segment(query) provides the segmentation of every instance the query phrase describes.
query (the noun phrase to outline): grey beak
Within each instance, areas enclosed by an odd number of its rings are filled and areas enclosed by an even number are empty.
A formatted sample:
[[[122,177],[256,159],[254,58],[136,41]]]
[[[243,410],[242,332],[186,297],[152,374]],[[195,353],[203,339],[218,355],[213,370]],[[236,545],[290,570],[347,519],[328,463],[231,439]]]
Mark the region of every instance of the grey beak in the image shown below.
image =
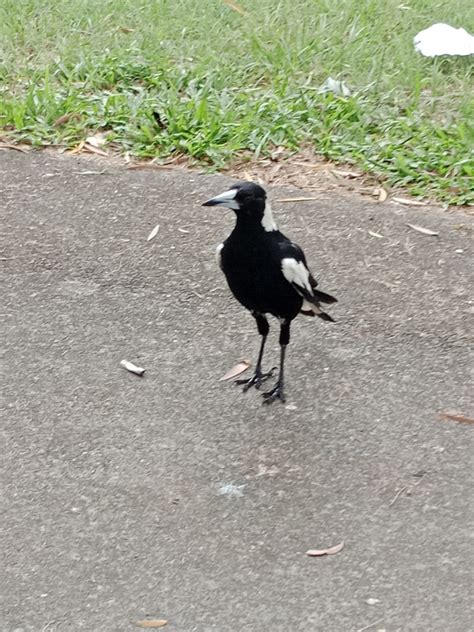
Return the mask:
[[[231,189],[214,197],[203,203],[202,206],[224,206],[231,209],[235,210],[239,210],[239,205],[235,198],[237,194],[237,189]]]

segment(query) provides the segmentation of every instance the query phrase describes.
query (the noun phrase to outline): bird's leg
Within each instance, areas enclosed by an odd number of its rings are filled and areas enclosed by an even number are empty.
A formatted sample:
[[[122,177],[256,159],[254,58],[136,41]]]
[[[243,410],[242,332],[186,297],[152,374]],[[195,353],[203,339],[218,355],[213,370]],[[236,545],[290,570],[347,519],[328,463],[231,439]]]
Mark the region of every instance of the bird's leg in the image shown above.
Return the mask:
[[[259,332],[262,337],[257,363],[254,375],[248,379],[240,379],[235,381],[235,384],[244,385],[244,393],[253,386],[258,389],[265,380],[273,375],[273,367],[269,372],[263,373],[261,367],[264,351],[265,344],[269,329],[269,325],[265,316],[260,314],[254,314],[257,324]]]
[[[279,399],[283,404],[286,400],[284,393],[284,364],[286,348],[289,342],[290,336],[290,321],[282,321],[280,332],[280,346],[281,350],[280,355],[280,368],[277,382],[273,388],[270,391],[263,393],[264,403],[267,404],[271,403],[277,399]]]

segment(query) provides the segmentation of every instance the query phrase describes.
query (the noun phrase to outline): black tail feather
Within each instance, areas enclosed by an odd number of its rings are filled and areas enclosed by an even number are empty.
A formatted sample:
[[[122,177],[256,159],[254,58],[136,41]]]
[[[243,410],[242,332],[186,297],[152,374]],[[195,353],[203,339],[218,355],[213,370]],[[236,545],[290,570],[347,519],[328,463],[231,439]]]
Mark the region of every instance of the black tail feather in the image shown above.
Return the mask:
[[[317,289],[313,289],[313,293],[315,298],[318,302],[320,302],[328,304],[332,304],[337,302],[337,299],[330,295]]]
[[[335,320],[328,314],[324,312],[322,312],[319,314],[316,315],[323,320],[330,322],[335,322]]]

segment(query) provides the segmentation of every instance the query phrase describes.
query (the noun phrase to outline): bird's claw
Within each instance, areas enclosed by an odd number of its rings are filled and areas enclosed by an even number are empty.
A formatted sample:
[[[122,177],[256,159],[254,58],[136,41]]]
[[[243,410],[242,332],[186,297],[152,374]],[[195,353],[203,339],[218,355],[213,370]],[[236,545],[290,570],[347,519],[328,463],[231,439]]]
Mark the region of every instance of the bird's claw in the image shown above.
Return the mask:
[[[264,398],[263,404],[269,404],[278,399],[284,404],[286,400],[283,389],[283,385],[278,382],[271,390],[262,394],[263,400]]]
[[[253,385],[258,390],[261,386],[264,381],[273,376],[273,374],[277,367],[272,367],[268,372],[264,373],[261,371],[256,371],[252,377],[248,379],[243,379],[235,380],[234,384],[240,385],[244,385],[243,391],[245,392],[249,390]]]

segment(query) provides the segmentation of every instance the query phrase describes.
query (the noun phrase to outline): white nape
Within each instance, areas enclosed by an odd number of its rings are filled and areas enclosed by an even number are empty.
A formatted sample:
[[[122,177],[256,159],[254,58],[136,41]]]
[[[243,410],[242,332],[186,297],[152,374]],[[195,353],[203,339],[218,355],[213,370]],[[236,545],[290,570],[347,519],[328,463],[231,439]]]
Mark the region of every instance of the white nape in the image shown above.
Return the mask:
[[[224,243],[222,243],[217,246],[215,254],[217,263],[222,270],[221,252],[224,246]]]
[[[266,232],[269,232],[277,230],[277,226],[273,218],[272,209],[270,203],[266,201],[265,206],[264,213],[263,217],[261,221],[263,227]]]

